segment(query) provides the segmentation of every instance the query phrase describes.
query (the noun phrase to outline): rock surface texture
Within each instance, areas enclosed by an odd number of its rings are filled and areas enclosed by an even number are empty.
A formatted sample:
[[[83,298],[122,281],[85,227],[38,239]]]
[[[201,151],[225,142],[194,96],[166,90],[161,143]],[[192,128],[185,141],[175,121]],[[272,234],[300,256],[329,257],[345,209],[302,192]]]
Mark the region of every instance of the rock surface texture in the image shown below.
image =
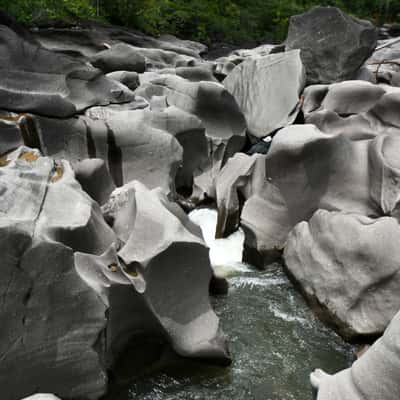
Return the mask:
[[[325,313],[330,315],[324,317],[337,324],[337,330],[345,337],[349,339],[359,336],[378,336],[385,328],[400,308],[400,297],[398,293],[400,285],[400,269],[398,263],[400,255],[397,244],[400,237],[400,225],[396,219],[388,217],[373,219],[358,215],[320,210],[316,212],[309,222],[302,222],[295,227],[288,238],[284,254],[285,263],[290,273],[323,318]]]
[[[251,58],[238,66],[231,72],[223,82],[228,91],[232,94],[243,111],[247,121],[249,133],[254,136],[261,138],[278,129],[293,123],[297,116],[299,109],[299,99],[305,83],[305,71],[300,58],[300,51],[296,50],[289,52],[269,55],[261,57]]]
[[[400,394],[400,340],[400,312],[393,319],[382,337],[358,360],[348,369],[331,376],[318,369],[310,375],[314,387],[318,390],[317,400],[373,400],[377,399],[386,400],[394,400],[399,398]]]
[[[303,62],[306,68],[308,83],[330,83],[354,78],[358,70],[367,58],[371,55],[377,44],[377,29],[369,22],[350,17],[337,8],[331,7],[316,7],[303,14],[291,17],[286,45],[286,50],[300,49]]]

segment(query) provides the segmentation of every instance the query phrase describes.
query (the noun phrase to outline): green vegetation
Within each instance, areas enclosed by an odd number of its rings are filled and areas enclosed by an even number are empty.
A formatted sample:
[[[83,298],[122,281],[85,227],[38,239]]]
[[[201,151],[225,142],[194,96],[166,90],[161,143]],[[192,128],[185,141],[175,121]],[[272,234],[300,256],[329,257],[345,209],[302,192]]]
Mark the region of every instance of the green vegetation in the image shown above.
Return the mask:
[[[17,17],[20,21],[28,24],[46,20],[72,20],[78,17],[84,19],[95,18],[99,10],[99,18],[107,20],[113,23],[128,26],[156,36],[165,33],[174,34],[181,37],[205,42],[220,41],[237,42],[282,40],[286,34],[289,17],[317,5],[326,5],[337,6],[354,15],[372,20],[376,24],[387,22],[400,22],[400,0],[394,0],[228,0],[0,0],[0,7]]]

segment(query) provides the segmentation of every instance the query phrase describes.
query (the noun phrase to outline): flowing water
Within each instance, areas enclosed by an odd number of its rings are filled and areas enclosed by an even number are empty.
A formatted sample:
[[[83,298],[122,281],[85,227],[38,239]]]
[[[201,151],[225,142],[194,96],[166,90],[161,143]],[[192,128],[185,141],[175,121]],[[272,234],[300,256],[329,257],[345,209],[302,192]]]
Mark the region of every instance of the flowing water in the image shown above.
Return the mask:
[[[172,369],[164,369],[141,378],[131,385],[124,398],[131,400],[204,400],[312,400],[312,393],[309,381],[309,373],[317,367],[332,373],[349,366],[353,359],[352,348],[317,320],[288,280],[278,264],[271,265],[265,272],[260,272],[240,262],[244,237],[242,232],[238,231],[229,238],[222,240],[214,240],[216,214],[215,210],[201,209],[192,212],[190,216],[193,221],[201,225],[204,237],[210,249],[210,257],[214,267],[219,275],[223,274],[229,280],[230,286],[229,294],[212,300],[214,308],[220,318],[222,328],[227,336],[233,359],[232,367],[226,368],[207,367],[201,364],[183,364]]]

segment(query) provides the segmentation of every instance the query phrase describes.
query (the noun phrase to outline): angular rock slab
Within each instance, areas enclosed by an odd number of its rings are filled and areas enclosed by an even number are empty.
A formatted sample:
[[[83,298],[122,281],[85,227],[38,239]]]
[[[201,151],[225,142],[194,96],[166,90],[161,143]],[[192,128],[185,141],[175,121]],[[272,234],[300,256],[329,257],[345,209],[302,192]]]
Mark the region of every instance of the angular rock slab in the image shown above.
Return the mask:
[[[316,308],[318,314],[329,323],[346,339],[353,339],[359,337],[373,337],[381,334],[400,307],[400,252],[398,244],[400,237],[400,226],[396,219],[388,217],[373,219],[360,215],[318,210],[309,221],[298,224],[289,235],[284,253],[285,262],[289,272],[298,284],[305,295]]]
[[[0,56],[2,60],[2,79],[0,83],[0,108],[12,111],[23,112],[31,112],[49,116],[65,118],[76,114],[93,105],[106,105],[112,103],[122,103],[133,99],[132,92],[117,82],[107,78],[98,70],[89,66],[83,62],[68,56],[55,53],[36,44],[25,40],[6,26],[0,24]]]
[[[243,153],[238,153],[229,159],[216,178],[216,196],[218,211],[218,220],[216,230],[216,238],[227,237],[237,229],[239,224],[242,203],[254,194],[263,189],[266,180],[265,167],[265,155],[257,155],[249,156]]]
[[[354,18],[347,15],[339,9],[332,7],[316,7],[305,13],[290,18],[288,35],[286,41],[286,50],[300,49],[303,62],[307,72],[307,80],[309,84],[322,83],[331,83],[355,78],[357,72],[366,59],[371,55],[377,44],[377,30],[370,22]]]
[[[400,396],[400,313],[398,313],[393,319],[382,337],[358,360],[354,363],[352,367],[331,376],[318,369],[311,375],[311,380],[318,392],[317,400],[397,400]]]
[[[109,264],[118,264],[118,257],[123,265],[118,269],[126,278],[117,285],[128,285],[132,297],[136,296],[140,299],[142,318],[129,324],[128,319],[125,327],[119,327],[115,343],[136,335],[141,331],[147,335],[161,335],[180,356],[205,359],[225,364],[230,360],[223,337],[219,329],[219,322],[210,305],[208,294],[212,273],[207,248],[203,241],[199,227],[191,222],[185,213],[174,203],[169,202],[159,189],[149,190],[137,181],[116,190],[111,197],[109,204],[103,206],[104,212],[114,220],[114,229],[123,243],[118,255],[114,253],[114,260],[108,260]],[[111,301],[110,292],[117,284],[96,276],[96,263],[102,262],[98,257],[77,253],[75,257],[79,270],[85,271],[82,275],[90,276],[87,280],[88,284]],[[121,311],[129,315],[130,301],[126,300]],[[107,263],[103,263],[102,270],[107,272]],[[143,324],[142,319],[153,323]],[[114,326],[111,319],[110,327]],[[111,332],[108,337],[113,337]]]
[[[280,128],[284,127],[294,122],[300,109],[299,102],[300,95],[305,85],[305,71],[300,56],[300,51],[296,50],[289,52],[269,55],[248,60],[236,67],[222,83],[233,96],[246,117],[249,133],[256,137],[261,138]]]

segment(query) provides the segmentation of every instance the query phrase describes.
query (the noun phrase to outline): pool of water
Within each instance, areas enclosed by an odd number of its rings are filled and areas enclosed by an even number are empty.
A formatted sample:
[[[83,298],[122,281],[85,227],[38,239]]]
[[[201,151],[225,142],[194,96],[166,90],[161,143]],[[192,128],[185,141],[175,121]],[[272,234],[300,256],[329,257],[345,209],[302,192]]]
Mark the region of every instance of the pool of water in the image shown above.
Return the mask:
[[[319,321],[308,308],[302,298],[287,279],[279,264],[274,264],[261,272],[241,263],[241,247],[243,243],[243,235],[240,231],[227,240],[215,241],[212,236],[216,221],[216,212],[212,210],[196,210],[191,215],[192,220],[201,224],[205,238],[211,249],[211,260],[218,273],[226,276],[230,284],[228,295],[212,299],[214,308],[220,318],[221,326],[228,339],[233,362],[230,368],[218,368],[192,363],[177,364],[172,368],[164,368],[135,380],[119,399],[130,400],[170,400],[174,399],[197,400],[234,400],[238,399],[261,400],[312,400],[312,393],[309,381],[309,373],[317,367],[332,373],[349,366],[353,360],[353,349]]]

